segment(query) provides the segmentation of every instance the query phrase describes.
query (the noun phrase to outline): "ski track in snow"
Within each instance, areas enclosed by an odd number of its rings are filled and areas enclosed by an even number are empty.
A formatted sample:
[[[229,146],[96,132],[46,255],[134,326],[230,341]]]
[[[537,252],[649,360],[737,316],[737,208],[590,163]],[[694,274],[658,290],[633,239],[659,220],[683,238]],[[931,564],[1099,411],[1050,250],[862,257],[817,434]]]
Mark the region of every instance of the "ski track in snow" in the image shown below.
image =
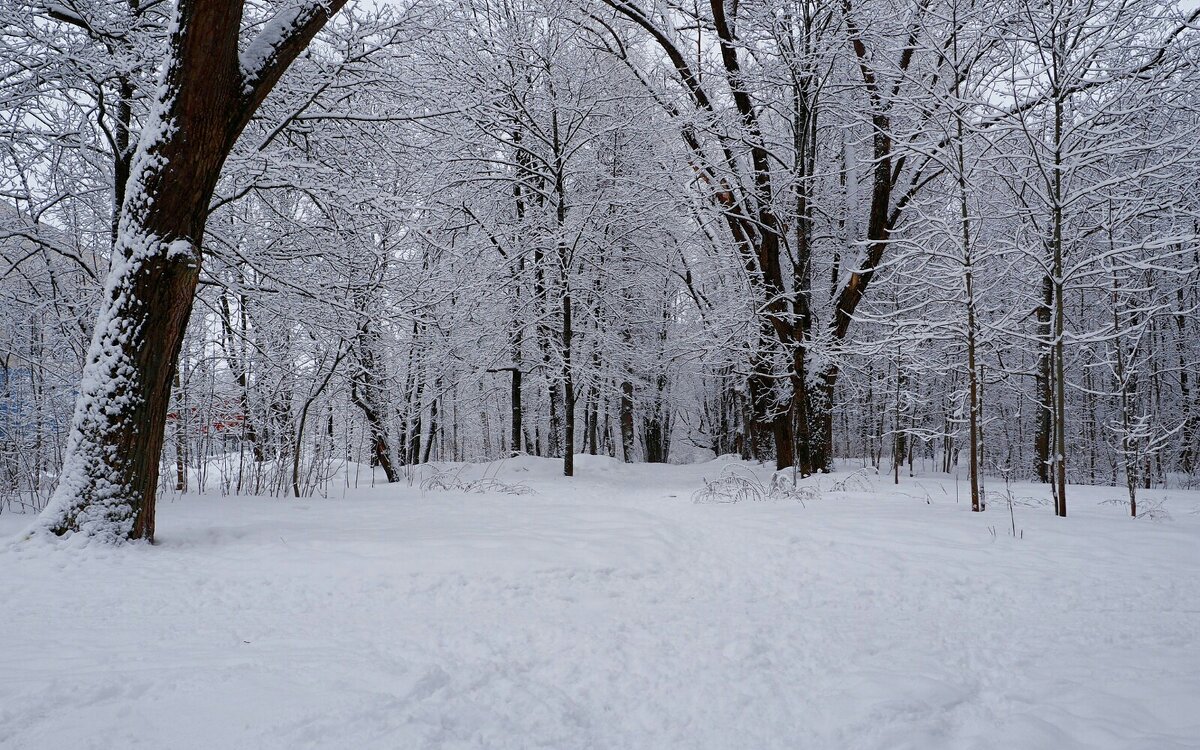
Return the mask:
[[[722,466],[626,466],[582,456],[570,485],[548,459],[505,462],[499,478],[532,486],[538,495],[467,495],[405,486],[352,490],[343,498],[297,500],[191,497],[160,503],[158,547],[58,549],[39,541],[0,546],[0,748],[22,748],[1123,748],[1200,748],[1200,514],[1200,493],[1146,491],[1146,498],[1165,498],[1171,521],[1130,520],[1101,500],[1123,496],[1119,489],[1073,487],[1072,519],[1054,519],[1048,506],[1015,509],[1025,539],[1011,538],[1007,507],[971,515],[946,477],[906,479],[895,489],[886,477],[871,477],[871,492],[825,493],[811,501],[694,505],[690,493]],[[3,515],[0,533],[8,539],[29,523],[29,517]],[[1025,484],[1018,495],[1047,492]]]

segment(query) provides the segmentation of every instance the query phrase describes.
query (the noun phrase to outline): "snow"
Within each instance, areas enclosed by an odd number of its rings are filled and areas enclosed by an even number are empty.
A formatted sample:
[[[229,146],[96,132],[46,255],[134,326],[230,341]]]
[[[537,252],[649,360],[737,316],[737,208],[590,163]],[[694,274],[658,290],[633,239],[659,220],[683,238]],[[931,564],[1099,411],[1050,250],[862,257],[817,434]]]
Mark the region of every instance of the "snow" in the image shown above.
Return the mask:
[[[1200,492],[1149,490],[1171,518],[1131,520],[1107,500],[1123,497],[1124,489],[1072,487],[1071,518],[1061,519],[1025,498],[1046,497],[1045,487],[1015,486],[1017,538],[1012,537],[1007,506],[970,514],[963,484],[944,477],[905,478],[894,488],[887,477],[820,477],[806,500],[695,504],[691,494],[728,461],[679,466],[625,465],[580,455],[575,480],[563,479],[557,461],[523,458],[488,467],[492,492],[422,491],[420,482],[332,491],[329,499],[284,500],[188,496],[159,504],[157,544],[69,549],[36,541],[0,542],[0,748],[1054,748],[1198,748],[1200,732]],[[9,538],[28,520],[0,514],[0,533]],[[483,467],[453,467],[464,479],[484,476]],[[505,494],[505,483],[535,490],[535,494]],[[738,466],[769,479],[761,465]]]
[[[291,0],[290,4],[280,8],[264,27],[239,54],[239,65],[244,93],[250,93],[261,77],[265,68],[269,65],[280,47],[301,27],[318,13],[330,13],[329,1],[317,2],[310,0]]]

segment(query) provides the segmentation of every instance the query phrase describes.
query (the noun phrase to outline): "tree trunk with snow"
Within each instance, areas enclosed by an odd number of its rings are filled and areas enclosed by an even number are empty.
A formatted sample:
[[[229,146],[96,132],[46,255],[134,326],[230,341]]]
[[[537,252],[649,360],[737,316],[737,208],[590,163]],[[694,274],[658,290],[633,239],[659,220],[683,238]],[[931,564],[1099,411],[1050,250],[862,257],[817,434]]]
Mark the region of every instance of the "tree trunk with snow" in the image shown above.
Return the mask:
[[[202,242],[212,194],[226,157],[255,110],[291,62],[345,0],[294,5],[279,12],[240,56],[238,46],[243,0],[179,0],[166,61],[148,120],[141,134],[121,209],[110,271],[85,366],[59,485],[35,528],[59,535],[81,534],[108,542],[153,538],[159,465],[172,380],[199,278]]]

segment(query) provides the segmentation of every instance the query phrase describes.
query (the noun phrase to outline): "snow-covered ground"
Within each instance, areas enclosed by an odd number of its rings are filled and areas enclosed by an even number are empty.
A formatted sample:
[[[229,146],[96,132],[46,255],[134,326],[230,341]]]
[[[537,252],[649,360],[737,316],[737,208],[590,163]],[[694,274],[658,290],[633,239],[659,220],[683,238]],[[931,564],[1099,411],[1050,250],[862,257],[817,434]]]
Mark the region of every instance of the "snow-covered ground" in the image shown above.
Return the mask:
[[[558,463],[533,458],[506,462],[495,476],[536,490],[536,494],[468,493],[407,486],[334,491],[329,499],[287,500],[187,497],[160,504],[156,547],[56,549],[42,543],[0,542],[0,748],[722,748],[1089,748],[1200,749],[1200,493],[1147,491],[1171,518],[1126,519],[1117,488],[1072,488],[1070,519],[1055,519],[1047,506],[1025,504],[1046,489],[1015,486],[1017,539],[1000,503],[978,516],[955,498],[967,489],[944,477],[856,479],[839,488],[826,476],[809,499],[694,505],[691,494],[727,462],[682,466],[623,466],[582,456],[575,480],[557,478]],[[3,514],[0,535],[11,540],[30,518]]]

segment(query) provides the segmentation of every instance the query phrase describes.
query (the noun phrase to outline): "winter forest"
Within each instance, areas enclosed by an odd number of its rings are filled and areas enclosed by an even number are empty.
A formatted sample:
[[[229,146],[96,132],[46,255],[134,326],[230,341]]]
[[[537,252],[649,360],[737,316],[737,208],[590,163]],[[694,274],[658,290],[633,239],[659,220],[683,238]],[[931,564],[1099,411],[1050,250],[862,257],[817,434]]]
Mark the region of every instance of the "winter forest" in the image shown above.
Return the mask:
[[[1,747],[131,746],[119,709],[161,708],[148,730],[158,746],[333,747],[1194,747],[1200,740],[1196,612],[1200,566],[1200,8],[1175,0],[1,0],[0,5],[0,532],[0,611],[0,634]],[[243,729],[238,706],[257,692],[251,672],[136,680],[122,679],[99,612],[160,612],[115,638],[183,644],[195,664],[227,659],[181,630],[238,614],[230,647],[246,652],[301,621],[351,637],[373,617],[423,620],[404,651],[370,640],[404,685],[348,699],[288,681]],[[79,633],[41,625],[62,607],[80,611],[97,677],[46,673],[26,650],[71,651]],[[1056,718],[1044,724],[1013,696],[1053,687]],[[900,664],[884,674],[877,638],[902,641]],[[474,617],[526,639],[489,641]],[[38,710],[38,690],[80,733]],[[170,604],[162,582],[189,592],[190,605]],[[297,654],[244,657],[257,670]],[[333,682],[385,666],[346,664]],[[660,643],[658,621],[690,623]],[[594,597],[628,602],[620,617]]]

